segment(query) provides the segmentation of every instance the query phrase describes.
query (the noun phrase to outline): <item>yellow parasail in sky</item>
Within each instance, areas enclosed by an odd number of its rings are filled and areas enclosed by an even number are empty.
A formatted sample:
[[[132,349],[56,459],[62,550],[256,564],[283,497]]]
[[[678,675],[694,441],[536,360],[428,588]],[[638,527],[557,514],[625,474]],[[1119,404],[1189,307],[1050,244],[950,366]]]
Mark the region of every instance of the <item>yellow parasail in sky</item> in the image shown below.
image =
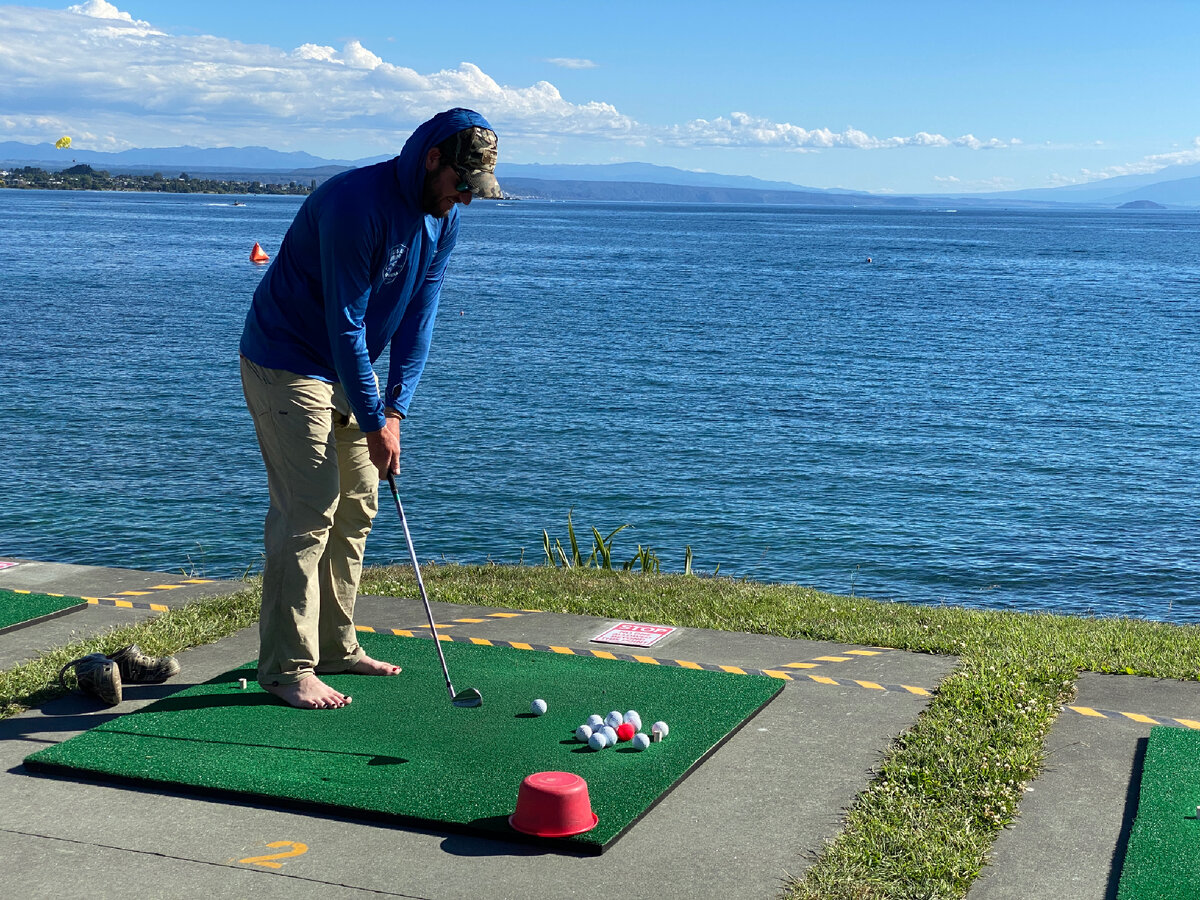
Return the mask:
[[[55,142],[55,147],[59,149],[66,149],[71,147],[71,138],[68,136],[63,136]]]

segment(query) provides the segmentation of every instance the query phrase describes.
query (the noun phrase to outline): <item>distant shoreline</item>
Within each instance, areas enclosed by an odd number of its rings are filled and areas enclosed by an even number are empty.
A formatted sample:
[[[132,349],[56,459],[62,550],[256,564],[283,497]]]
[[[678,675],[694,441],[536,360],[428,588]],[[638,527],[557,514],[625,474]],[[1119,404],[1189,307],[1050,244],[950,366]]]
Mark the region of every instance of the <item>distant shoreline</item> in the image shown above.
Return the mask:
[[[46,190],[78,190],[168,193],[306,195],[315,188],[316,182],[301,184],[294,181],[284,184],[271,184],[257,181],[247,182],[214,179],[194,178],[184,173],[168,178],[159,173],[148,175],[111,175],[106,171],[93,169],[87,165],[79,165],[59,172],[51,172],[35,167],[26,167],[10,170],[0,176],[0,188]]]

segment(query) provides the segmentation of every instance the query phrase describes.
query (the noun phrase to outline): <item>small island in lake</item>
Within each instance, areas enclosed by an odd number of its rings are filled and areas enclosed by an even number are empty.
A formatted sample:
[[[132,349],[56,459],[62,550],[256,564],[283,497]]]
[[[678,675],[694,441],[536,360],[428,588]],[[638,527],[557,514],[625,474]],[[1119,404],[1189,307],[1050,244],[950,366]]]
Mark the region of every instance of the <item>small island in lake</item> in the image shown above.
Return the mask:
[[[1134,200],[1121,205],[1117,209],[1167,209],[1167,207],[1154,201],[1146,200]]]

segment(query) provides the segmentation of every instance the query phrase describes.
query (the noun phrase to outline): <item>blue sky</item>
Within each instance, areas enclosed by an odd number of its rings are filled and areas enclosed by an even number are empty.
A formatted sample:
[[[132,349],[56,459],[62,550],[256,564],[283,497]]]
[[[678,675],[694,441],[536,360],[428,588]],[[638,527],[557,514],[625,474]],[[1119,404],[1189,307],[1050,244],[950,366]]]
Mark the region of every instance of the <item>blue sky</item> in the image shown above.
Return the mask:
[[[469,105],[487,116],[501,136],[501,161],[574,163],[638,161],[826,187],[925,193],[1052,187],[1200,161],[1200,52],[1200,3],[1186,2],[888,2],[861,0],[727,3],[617,0],[602,5],[549,2],[364,2],[96,0],[0,4],[0,141],[46,142],[68,133],[79,147],[102,150],[187,144],[202,146],[260,145],[349,160],[397,151],[416,124],[441,108]]]

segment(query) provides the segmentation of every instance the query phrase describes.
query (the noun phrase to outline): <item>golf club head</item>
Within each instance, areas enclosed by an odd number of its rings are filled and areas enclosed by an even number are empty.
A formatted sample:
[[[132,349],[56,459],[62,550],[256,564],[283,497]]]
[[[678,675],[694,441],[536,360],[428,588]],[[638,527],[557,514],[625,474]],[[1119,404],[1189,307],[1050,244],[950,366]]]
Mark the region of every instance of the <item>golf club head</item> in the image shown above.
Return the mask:
[[[482,705],[482,697],[480,692],[474,688],[468,688],[454,695],[452,699],[452,704],[457,707],[468,708],[478,707]]]

